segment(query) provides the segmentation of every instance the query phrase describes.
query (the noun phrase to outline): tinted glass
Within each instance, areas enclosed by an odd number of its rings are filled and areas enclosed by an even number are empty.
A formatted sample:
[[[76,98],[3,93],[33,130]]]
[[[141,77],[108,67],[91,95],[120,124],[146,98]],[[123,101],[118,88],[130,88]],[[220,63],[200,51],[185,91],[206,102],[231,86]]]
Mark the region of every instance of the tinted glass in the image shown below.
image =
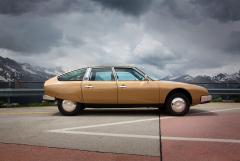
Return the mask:
[[[92,68],[90,76],[90,79],[88,80],[95,81],[110,81],[114,80],[114,75],[113,77],[112,69],[110,68]]]
[[[84,69],[80,69],[69,72],[62,75],[58,77],[58,80],[63,81],[82,81],[83,78],[86,71],[86,68],[82,68]]]
[[[115,69],[117,76],[118,80],[122,81],[126,81],[128,80],[132,81],[137,80],[144,80],[144,76],[139,73],[135,70],[131,68],[115,68]]]

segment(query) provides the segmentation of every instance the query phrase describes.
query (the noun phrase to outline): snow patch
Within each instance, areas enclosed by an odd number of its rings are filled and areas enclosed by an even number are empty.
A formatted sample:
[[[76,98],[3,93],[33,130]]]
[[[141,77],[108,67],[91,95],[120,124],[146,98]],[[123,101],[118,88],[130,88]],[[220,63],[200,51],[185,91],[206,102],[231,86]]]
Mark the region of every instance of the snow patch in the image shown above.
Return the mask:
[[[0,81],[2,81],[7,82],[7,78],[6,80],[3,76],[0,75]]]
[[[184,79],[188,81],[192,80],[194,79],[190,76],[185,76]]]
[[[13,72],[17,72],[15,69],[7,65],[4,66]]]
[[[38,74],[27,67],[29,66],[24,65],[23,64],[22,69],[32,74]]]
[[[0,81],[4,82],[13,81],[9,78],[6,78],[0,75]]]

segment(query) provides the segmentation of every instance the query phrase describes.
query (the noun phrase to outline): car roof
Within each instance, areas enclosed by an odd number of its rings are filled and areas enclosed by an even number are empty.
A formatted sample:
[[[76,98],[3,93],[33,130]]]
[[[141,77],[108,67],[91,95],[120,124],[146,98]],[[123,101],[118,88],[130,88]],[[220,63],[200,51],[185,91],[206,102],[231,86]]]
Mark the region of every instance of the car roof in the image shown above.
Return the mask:
[[[88,68],[113,68],[111,67],[118,68],[134,68],[134,66],[118,66],[114,65],[110,66],[111,65],[108,65],[104,66],[88,66]]]

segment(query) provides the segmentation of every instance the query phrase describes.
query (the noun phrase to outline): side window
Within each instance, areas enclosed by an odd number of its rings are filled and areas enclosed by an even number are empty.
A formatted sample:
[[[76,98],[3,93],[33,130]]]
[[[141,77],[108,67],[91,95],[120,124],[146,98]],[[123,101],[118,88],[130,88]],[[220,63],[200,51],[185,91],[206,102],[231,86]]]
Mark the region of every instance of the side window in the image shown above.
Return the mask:
[[[117,75],[117,79],[121,81],[129,81],[144,80],[144,76],[139,73],[135,70],[131,68],[115,68],[115,71]]]
[[[83,78],[86,71],[86,68],[82,68],[84,69],[80,69],[69,72],[59,76],[58,79],[60,81],[82,81]]]
[[[93,81],[113,81],[114,79],[113,72],[112,74],[112,69],[110,68],[92,68],[91,73],[89,78],[91,78],[88,80]]]

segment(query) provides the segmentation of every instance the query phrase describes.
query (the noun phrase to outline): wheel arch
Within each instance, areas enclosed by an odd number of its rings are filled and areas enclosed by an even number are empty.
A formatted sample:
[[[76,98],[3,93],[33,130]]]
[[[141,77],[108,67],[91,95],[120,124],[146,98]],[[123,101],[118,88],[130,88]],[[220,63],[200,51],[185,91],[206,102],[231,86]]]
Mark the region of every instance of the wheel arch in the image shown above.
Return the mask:
[[[170,96],[176,93],[182,93],[189,99],[189,103],[192,104],[192,97],[190,93],[185,89],[181,88],[177,88],[172,90],[167,94],[165,101],[166,104],[166,102]]]

